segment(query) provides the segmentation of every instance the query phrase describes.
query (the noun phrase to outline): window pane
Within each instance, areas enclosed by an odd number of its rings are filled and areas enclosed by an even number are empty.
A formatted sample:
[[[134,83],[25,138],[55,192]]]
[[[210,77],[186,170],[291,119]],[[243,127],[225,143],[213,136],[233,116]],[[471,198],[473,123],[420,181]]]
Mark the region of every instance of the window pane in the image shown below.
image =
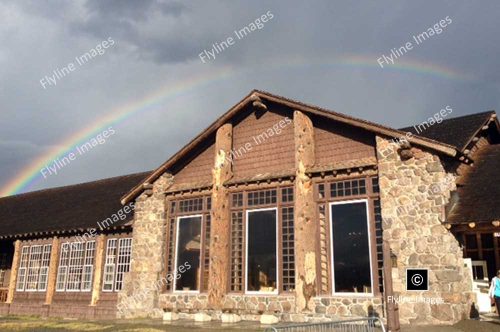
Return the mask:
[[[63,243],[61,246],[60,258],[59,262],[58,273],[57,278],[56,291],[64,291],[66,286],[67,269],[70,246],[70,243]]]
[[[493,242],[493,234],[491,233],[487,234],[481,234],[481,237],[482,249],[493,249],[494,247]]]
[[[67,284],[66,290],[71,291],[79,291],[81,284],[81,278],[83,266],[84,250],[84,244],[80,242],[72,242],[70,245],[70,254],[68,271]]]
[[[119,240],[119,247],[117,265],[117,269],[115,285],[115,291],[121,290],[123,286],[123,279],[125,273],[129,272],[131,258],[132,242],[132,238],[124,238]]]
[[[22,248],[22,252],[21,257],[20,266],[18,274],[18,278],[16,288],[17,291],[24,291],[25,287],[26,273],[26,269],[28,265],[29,246],[25,246],[23,247]]]
[[[48,274],[49,266],[50,262],[51,244],[46,244],[48,245],[44,245],[41,265],[39,279],[38,286],[38,290],[41,291],[45,291],[47,286]]]
[[[42,245],[35,245],[30,247],[30,251],[28,267],[26,286],[26,290],[34,291],[38,289],[37,288],[39,273],[41,263],[42,253]]]
[[[175,274],[179,273],[179,268],[183,266],[180,276],[176,275],[179,279],[175,279],[175,289],[182,291],[192,291],[199,290],[200,263],[201,247],[201,216],[197,216],[195,217],[191,217],[179,218],[178,223],[178,231],[177,256]]]
[[[467,234],[466,237],[466,243],[467,249],[477,249],[478,247],[477,243],[477,239],[476,234]]]
[[[103,281],[103,291],[113,291],[113,285],[115,270],[116,259],[117,239],[108,239],[107,241],[106,256],[104,272]]]
[[[350,293],[353,292],[371,293],[372,286],[371,281],[370,255],[367,222],[367,217],[366,202],[356,202],[358,203],[336,204],[331,206],[332,225],[334,280],[334,291]]]
[[[495,275],[496,270],[495,267],[495,255],[494,250],[484,250],[483,253],[483,260],[485,260],[487,264],[487,271],[484,272],[487,273],[488,280],[491,280]]]
[[[247,291],[274,292],[277,287],[277,274],[276,229],[276,210],[266,210],[264,211],[252,211],[248,212],[247,236],[248,236],[247,251]]]

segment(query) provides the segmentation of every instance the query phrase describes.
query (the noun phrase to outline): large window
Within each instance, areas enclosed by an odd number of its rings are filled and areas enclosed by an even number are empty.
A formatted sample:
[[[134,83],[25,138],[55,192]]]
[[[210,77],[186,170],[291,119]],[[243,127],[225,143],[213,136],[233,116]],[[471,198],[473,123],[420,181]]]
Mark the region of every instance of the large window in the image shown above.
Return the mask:
[[[235,192],[231,194],[231,200],[230,277],[230,291],[239,292],[266,294],[275,294],[281,292],[293,292],[295,288],[294,229],[294,194],[293,187],[285,186],[265,189]]]
[[[166,277],[168,281],[165,287],[167,291],[184,292],[206,292],[208,288],[210,249],[211,197],[207,195],[196,197],[170,200],[169,205],[169,214],[167,228],[167,275]]]
[[[255,292],[264,293],[276,293],[278,290],[278,276],[277,247],[278,243],[277,238],[277,208],[253,210],[247,211],[247,222],[246,227],[247,231],[246,244],[246,263],[246,291],[249,293]]]
[[[367,175],[364,177],[316,179],[314,194],[317,202],[319,227],[318,232],[319,260],[319,278],[320,294],[370,295],[383,293],[383,282],[382,223],[378,180],[377,176]]]
[[[95,252],[95,241],[90,241],[86,242],[66,242],[61,245],[61,251],[59,259],[58,272],[56,286],[56,292],[66,291],[72,292],[81,291],[90,291],[92,288],[92,284],[93,268]]]
[[[198,292],[200,288],[201,256],[201,243],[202,221],[202,215],[178,217],[177,224],[176,254],[175,275],[174,282],[176,291],[191,292]]]
[[[335,202],[330,204],[331,234],[332,243],[333,293],[363,293],[372,294],[372,288],[371,258],[368,209],[368,200],[355,200],[353,201]]]
[[[113,238],[107,240],[106,254],[103,279],[103,290],[108,292],[121,290],[123,286],[123,280],[125,273],[128,273],[130,269],[131,254],[132,248],[132,238]]]
[[[51,244],[44,245],[35,245],[22,247],[16,290],[19,291],[45,291],[47,286],[48,273],[50,261]]]

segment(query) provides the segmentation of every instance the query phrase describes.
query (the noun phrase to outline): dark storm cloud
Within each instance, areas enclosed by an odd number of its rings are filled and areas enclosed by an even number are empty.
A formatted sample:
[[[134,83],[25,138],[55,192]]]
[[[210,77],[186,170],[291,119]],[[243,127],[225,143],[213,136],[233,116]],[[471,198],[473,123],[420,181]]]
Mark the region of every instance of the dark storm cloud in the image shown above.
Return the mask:
[[[158,63],[182,62],[196,57],[197,41],[192,38],[186,38],[190,35],[182,32],[189,32],[189,27],[183,25],[180,16],[189,13],[188,7],[181,2],[150,0],[143,1],[127,0],[110,0],[106,1],[94,0],[88,0],[84,7],[87,11],[87,15],[70,23],[71,30],[76,34],[83,33],[99,38],[106,36],[112,36],[121,42],[134,47],[140,58],[152,60]],[[143,29],[150,24],[155,24],[160,30],[163,25],[169,25],[176,33],[165,32],[155,35]]]
[[[397,127],[421,122],[447,105],[451,105],[455,116],[497,108],[500,102],[500,66],[497,19],[500,14],[500,2],[488,1],[477,4],[467,1],[439,1],[425,4],[413,1],[344,2],[334,1],[170,1],[148,0],[4,1],[0,1],[0,186],[6,183],[39,156],[97,120],[162,88],[166,95],[180,87],[182,92],[123,122],[117,123],[116,134],[107,143],[73,164],[58,176],[41,182],[33,189],[73,183],[151,169],[159,165],[253,88],[258,88],[370,120]],[[470,81],[433,74],[423,70],[403,70],[397,66],[380,69],[376,59],[449,15],[454,21],[445,32],[416,47],[399,60],[411,60],[470,76]],[[59,82],[57,86],[45,90],[40,87],[39,79],[91,49],[110,36],[116,41],[115,45]],[[247,36],[206,64],[200,61],[198,54],[252,22],[270,10],[275,16],[263,28]],[[367,62],[362,65],[343,63],[338,59],[349,54],[362,55]]]
[[[114,22],[123,20],[138,21],[143,21],[159,10],[164,15],[178,16],[188,9],[182,2],[172,1],[146,0],[136,1],[138,0],[88,0],[85,4],[85,6],[88,10],[90,15],[94,15],[104,19],[110,19]]]

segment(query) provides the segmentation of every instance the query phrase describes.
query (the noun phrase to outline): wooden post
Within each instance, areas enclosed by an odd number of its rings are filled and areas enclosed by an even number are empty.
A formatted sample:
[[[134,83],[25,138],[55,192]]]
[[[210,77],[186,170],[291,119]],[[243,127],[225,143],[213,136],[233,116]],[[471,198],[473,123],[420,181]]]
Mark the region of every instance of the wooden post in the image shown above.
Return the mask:
[[[46,294],[45,305],[51,305],[56,286],[56,284],[58,265],[59,254],[60,248],[59,250],[60,238],[54,237],[52,241],[51,252],[49,266],[47,286],[46,290]]]
[[[20,240],[16,240],[14,244],[14,253],[11,270],[8,292],[6,303],[12,303],[14,297],[14,293],[16,288],[17,277],[19,266],[21,252],[21,242]]]
[[[232,124],[227,123],[219,128],[216,135],[215,151],[216,151],[213,173],[212,203],[211,220],[210,245],[209,252],[210,256],[209,275],[208,296],[210,308],[217,309],[222,309],[225,295],[228,289],[230,253],[229,245],[230,235],[230,217],[229,194],[227,189],[223,184],[232,177],[232,165],[229,158],[232,147]]]
[[[102,270],[105,257],[105,245],[106,237],[103,233],[97,237],[96,242],[95,262],[94,271],[93,285],[92,290],[92,294],[90,306],[96,306],[99,299],[101,291],[101,284],[103,272]]]
[[[386,304],[387,315],[388,331],[391,332],[400,332],[399,311],[398,306],[393,297],[394,295],[392,284],[392,262],[389,243],[385,240],[383,243],[383,257],[384,297]]]
[[[317,230],[316,205],[314,201],[314,194],[312,179],[307,176],[306,169],[314,165],[315,160],[314,137],[314,130],[312,122],[309,117],[298,111],[294,111],[294,118],[295,163],[296,172],[294,213],[295,251],[296,310],[299,312],[310,310],[309,306],[309,302],[317,293],[317,250],[316,244]]]

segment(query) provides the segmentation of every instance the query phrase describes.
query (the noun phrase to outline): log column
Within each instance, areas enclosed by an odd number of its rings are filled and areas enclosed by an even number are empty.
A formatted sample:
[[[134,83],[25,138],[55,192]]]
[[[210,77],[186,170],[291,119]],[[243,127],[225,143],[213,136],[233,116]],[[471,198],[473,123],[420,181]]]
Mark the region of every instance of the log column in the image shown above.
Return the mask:
[[[295,165],[296,171],[294,212],[295,252],[296,308],[297,312],[307,311],[311,309],[310,303],[312,298],[317,294],[317,253],[316,245],[317,229],[316,206],[314,200],[312,179],[306,175],[306,168],[313,166],[315,161],[314,140],[314,131],[312,122],[309,117],[299,111],[294,111],[294,118]]]
[[[218,129],[216,136],[215,151],[216,151],[214,167],[212,173],[213,177],[212,200],[210,245],[210,255],[209,276],[208,295],[210,308],[217,309],[222,309],[224,298],[227,293],[228,289],[230,253],[229,245],[230,235],[230,218],[229,195],[227,188],[224,187],[224,183],[232,178],[232,165],[225,156],[229,156],[232,146],[232,124],[225,124]]]
[[[49,266],[49,273],[48,277],[46,294],[45,305],[51,305],[55,289],[56,283],[58,264],[59,253],[60,251],[59,245],[61,240],[55,236],[52,241],[51,252]]]
[[[10,276],[8,292],[6,303],[12,303],[16,286],[17,277],[19,266],[21,252],[21,242],[20,240],[16,240],[14,244],[14,254],[12,263],[12,267]]]
[[[97,237],[96,242],[95,261],[95,265],[93,279],[92,295],[91,300],[90,306],[96,306],[100,296],[101,290],[101,284],[103,272],[103,266],[105,251],[105,247],[106,235],[102,234]]]

